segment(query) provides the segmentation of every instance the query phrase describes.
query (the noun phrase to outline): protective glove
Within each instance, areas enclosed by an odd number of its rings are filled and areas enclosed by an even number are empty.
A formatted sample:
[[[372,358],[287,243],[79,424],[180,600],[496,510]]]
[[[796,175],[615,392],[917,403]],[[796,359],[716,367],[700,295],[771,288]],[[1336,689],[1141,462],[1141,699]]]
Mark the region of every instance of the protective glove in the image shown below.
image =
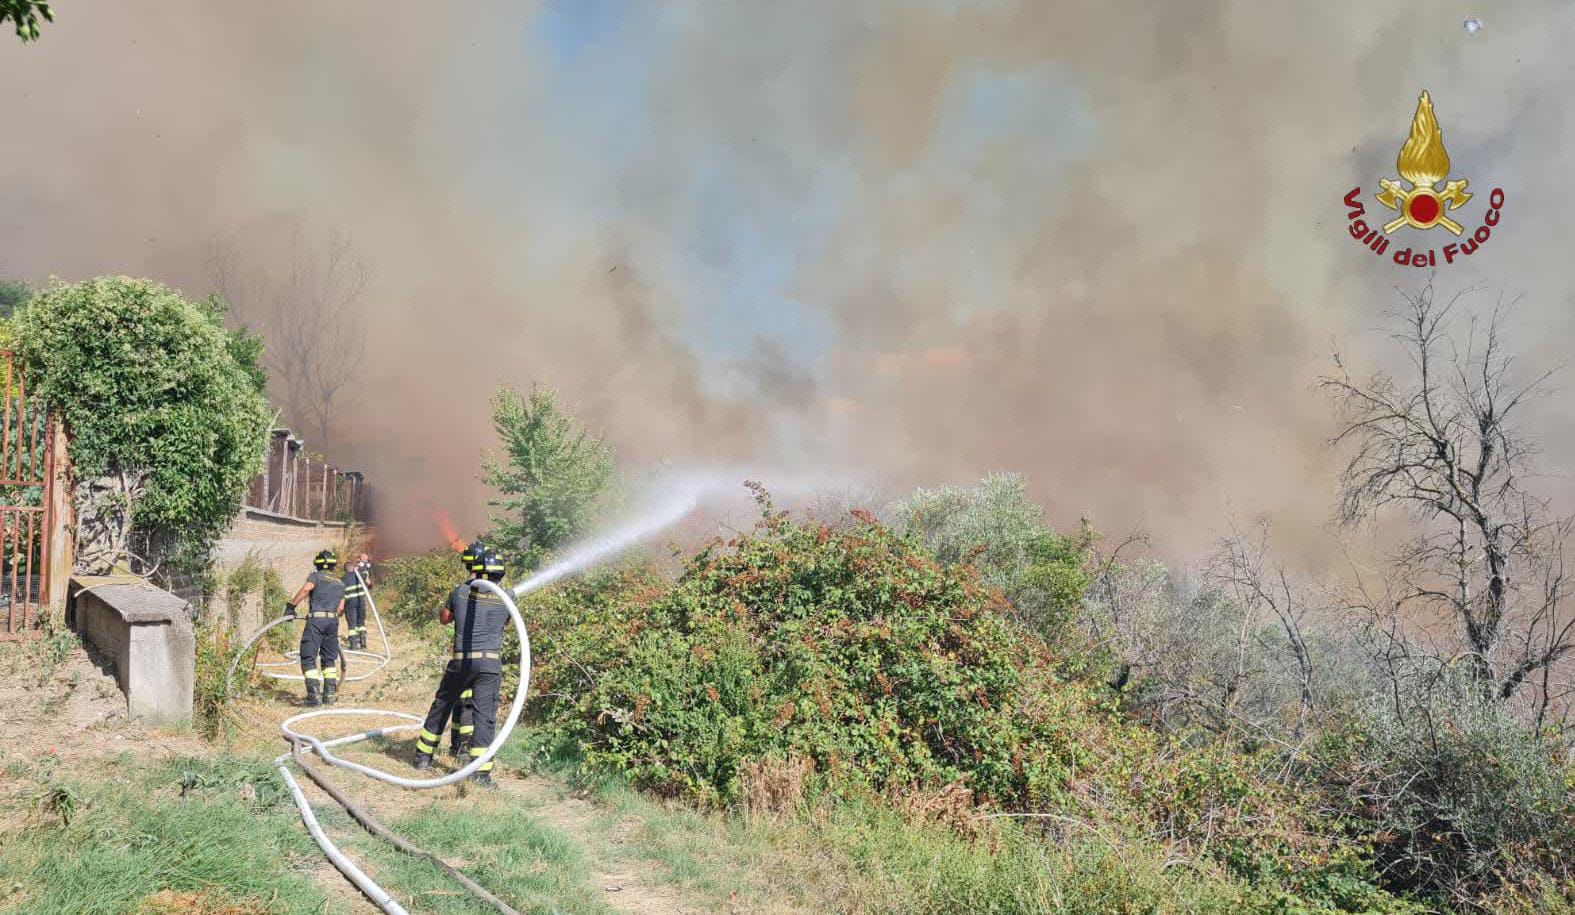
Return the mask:
[[[296,619],[296,604],[287,602],[285,606],[285,617],[291,619]]]

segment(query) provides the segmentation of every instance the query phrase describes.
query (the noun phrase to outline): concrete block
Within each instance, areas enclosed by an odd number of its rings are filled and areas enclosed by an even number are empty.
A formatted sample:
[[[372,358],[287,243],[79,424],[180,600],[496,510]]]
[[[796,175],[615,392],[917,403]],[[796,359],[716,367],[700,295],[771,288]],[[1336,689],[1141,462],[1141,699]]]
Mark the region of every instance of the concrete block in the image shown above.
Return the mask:
[[[78,576],[72,579],[70,589],[77,631],[114,663],[117,683],[127,698],[129,716],[161,723],[176,723],[191,719],[194,683],[195,637],[186,601],[138,578]]]

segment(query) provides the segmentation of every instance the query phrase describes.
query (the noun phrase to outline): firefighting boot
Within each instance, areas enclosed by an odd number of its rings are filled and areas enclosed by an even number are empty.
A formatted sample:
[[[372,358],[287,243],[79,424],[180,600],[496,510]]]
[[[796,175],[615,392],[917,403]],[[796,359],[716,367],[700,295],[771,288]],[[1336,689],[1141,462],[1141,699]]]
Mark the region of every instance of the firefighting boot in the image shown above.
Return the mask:
[[[315,707],[321,704],[319,685],[319,681],[314,678],[308,677],[305,681],[306,692],[305,705],[309,707]]]
[[[333,679],[324,680],[322,701],[324,705],[331,705],[336,701],[337,685],[337,680]]]
[[[480,771],[470,776],[470,780],[479,787],[489,789],[497,787],[490,772],[486,771]]]
[[[426,770],[431,768],[433,764],[433,757],[431,754],[418,751],[415,756],[412,764],[415,769],[420,770]]]

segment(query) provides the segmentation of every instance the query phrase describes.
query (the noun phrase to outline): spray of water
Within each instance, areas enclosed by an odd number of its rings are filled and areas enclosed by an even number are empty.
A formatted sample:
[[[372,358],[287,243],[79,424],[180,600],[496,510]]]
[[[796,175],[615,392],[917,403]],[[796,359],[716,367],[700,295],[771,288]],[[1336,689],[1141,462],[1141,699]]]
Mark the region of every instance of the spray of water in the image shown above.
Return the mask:
[[[638,509],[608,529],[572,548],[560,558],[513,588],[514,595],[518,597],[591,567],[678,523],[698,508],[707,497],[736,491],[744,479],[771,479],[776,492],[807,492],[833,481],[826,477],[807,478],[797,475],[750,472],[740,469],[713,469],[670,475],[648,488],[651,492]]]

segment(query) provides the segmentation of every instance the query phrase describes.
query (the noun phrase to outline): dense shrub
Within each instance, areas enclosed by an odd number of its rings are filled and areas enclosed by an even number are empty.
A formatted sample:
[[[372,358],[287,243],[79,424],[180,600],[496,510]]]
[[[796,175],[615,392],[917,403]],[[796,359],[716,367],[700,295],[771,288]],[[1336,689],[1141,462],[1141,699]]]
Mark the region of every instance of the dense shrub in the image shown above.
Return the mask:
[[[536,626],[534,704],[540,730],[574,739],[591,763],[624,774],[641,786],[714,804],[741,802],[759,786],[761,770],[790,771],[802,760],[812,767],[811,790],[898,799],[961,788],[970,809],[1033,816],[1060,835],[1087,830],[1199,852],[1270,893],[1286,893],[1287,910],[1396,910],[1399,904],[1377,892],[1359,848],[1339,840],[1340,824],[1326,821],[1314,801],[1283,781],[1277,758],[1238,754],[1219,744],[1196,749],[1126,719],[1099,686],[1057,675],[1062,666],[1048,645],[1015,625],[1005,602],[967,567],[940,564],[918,544],[864,517],[845,531],[800,524],[770,513],[754,532],[699,552],[673,585],[646,567],[603,573],[534,598],[526,610]],[[798,777],[768,786],[777,794]]]
[[[601,608],[597,624],[560,634],[540,654],[544,667],[561,658],[606,668],[596,680],[565,685],[594,757],[627,772],[644,784],[724,800],[734,797],[739,761],[771,753],[795,753],[814,760],[819,770],[881,788],[895,784],[968,780],[976,791],[992,797],[1013,792],[1008,704],[1019,675],[1011,660],[1011,636],[998,612],[984,612],[991,595],[967,572],[944,569],[884,528],[872,525],[834,536],[777,520],[763,536],[741,538],[730,551],[715,547],[697,556],[675,589],[660,591],[646,574],[630,584],[649,584],[657,596],[649,603],[614,601]]]
[[[1387,701],[1376,702],[1365,716],[1325,735],[1322,755],[1331,764],[1330,793],[1348,804],[1374,840],[1376,858],[1387,881],[1394,886],[1458,903],[1520,887],[1529,893],[1551,883],[1575,888],[1575,800],[1570,771],[1557,750],[1513,717],[1512,711],[1467,677],[1458,675],[1403,682]]]
[[[969,565],[975,568],[983,581],[1006,596],[1015,618],[1042,637],[1057,642],[1068,633],[1076,618],[1088,583],[1093,533],[1086,527],[1075,536],[1057,534],[1044,520],[1044,509],[1028,497],[1026,480],[1019,474],[988,475],[975,489],[921,489],[890,509],[901,529],[919,540],[941,563]]]
[[[56,283],[36,295],[17,312],[13,326],[34,390],[53,406],[71,434],[71,459],[81,479],[116,473],[146,474],[146,491],[131,505],[131,523],[142,530],[174,532],[183,542],[203,544],[233,520],[245,487],[260,467],[271,414],[259,383],[257,339],[225,330],[221,301],[190,302],[173,290],[152,281],[109,276],[75,284]]]
[[[457,553],[450,549],[441,548],[424,553],[396,558],[380,564],[377,595],[382,598],[377,608],[389,619],[426,626],[435,620],[435,612],[447,599],[452,589],[466,578]]]

